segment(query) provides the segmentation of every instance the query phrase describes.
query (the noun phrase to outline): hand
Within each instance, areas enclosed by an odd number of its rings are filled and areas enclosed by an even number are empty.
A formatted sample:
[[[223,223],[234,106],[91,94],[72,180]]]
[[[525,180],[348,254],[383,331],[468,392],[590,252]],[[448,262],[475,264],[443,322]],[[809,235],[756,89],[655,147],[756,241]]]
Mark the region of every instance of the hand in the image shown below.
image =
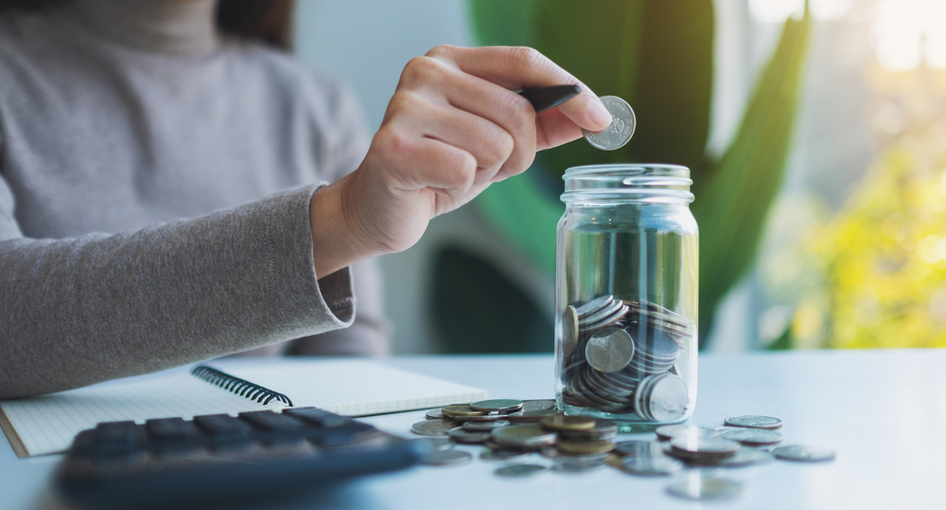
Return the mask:
[[[581,127],[597,132],[608,127],[611,116],[590,89],[532,48],[502,47],[464,48],[440,46],[408,62],[367,155],[358,169],[333,185],[321,189],[313,198],[311,213],[314,243],[328,242],[329,246],[316,246],[316,272],[325,275],[366,257],[405,250],[418,241],[431,219],[469,202],[491,184],[522,172],[530,166],[537,150],[558,146],[581,137]],[[513,90],[558,84],[581,84],[582,93],[557,108],[536,115],[528,101]],[[326,233],[324,223],[339,215],[343,222]]]

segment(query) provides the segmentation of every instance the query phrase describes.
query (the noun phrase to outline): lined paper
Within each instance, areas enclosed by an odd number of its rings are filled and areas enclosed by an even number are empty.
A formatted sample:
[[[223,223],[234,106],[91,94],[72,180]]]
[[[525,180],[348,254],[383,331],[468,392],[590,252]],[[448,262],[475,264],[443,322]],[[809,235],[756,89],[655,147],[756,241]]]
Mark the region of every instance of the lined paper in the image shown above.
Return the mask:
[[[10,427],[3,427],[17,454],[31,456],[63,452],[68,448],[76,434],[103,421],[133,420],[140,423],[153,418],[181,417],[189,419],[196,415],[223,413],[234,415],[240,412],[280,407],[275,404],[267,407],[219,388],[179,369],[171,374],[115,381],[33,398],[0,402],[0,409]],[[486,391],[389,367],[364,360],[302,360],[284,359],[255,365],[251,363],[206,363],[225,372],[287,395],[296,406],[314,406],[346,416],[361,416],[441,406],[453,403],[486,399]]]

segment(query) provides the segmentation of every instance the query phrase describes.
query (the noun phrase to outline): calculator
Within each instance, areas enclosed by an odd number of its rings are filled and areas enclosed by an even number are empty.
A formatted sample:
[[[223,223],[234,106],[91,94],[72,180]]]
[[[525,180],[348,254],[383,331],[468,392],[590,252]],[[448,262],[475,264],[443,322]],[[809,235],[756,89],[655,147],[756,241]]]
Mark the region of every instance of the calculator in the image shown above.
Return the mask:
[[[425,453],[423,442],[403,439],[381,431],[370,425],[313,407],[302,407],[271,411],[244,412],[235,417],[225,414],[195,416],[191,421],[179,418],[151,419],[140,425],[132,421],[106,422],[78,434],[55,474],[55,484],[63,499],[82,508],[176,508],[248,501],[263,495],[271,501],[282,494],[323,490],[352,478],[407,468],[417,463]]]

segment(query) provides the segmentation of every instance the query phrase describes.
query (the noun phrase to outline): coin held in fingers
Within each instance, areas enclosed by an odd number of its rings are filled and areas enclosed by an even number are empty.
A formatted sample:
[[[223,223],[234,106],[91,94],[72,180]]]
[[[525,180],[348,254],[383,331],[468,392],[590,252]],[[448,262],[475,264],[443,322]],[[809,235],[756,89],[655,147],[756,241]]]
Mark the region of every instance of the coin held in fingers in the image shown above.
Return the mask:
[[[582,129],[583,137],[595,148],[609,151],[616,150],[624,146],[632,137],[636,128],[636,117],[633,110],[626,101],[616,96],[603,96],[599,98],[612,117],[612,122],[604,131],[594,132]]]

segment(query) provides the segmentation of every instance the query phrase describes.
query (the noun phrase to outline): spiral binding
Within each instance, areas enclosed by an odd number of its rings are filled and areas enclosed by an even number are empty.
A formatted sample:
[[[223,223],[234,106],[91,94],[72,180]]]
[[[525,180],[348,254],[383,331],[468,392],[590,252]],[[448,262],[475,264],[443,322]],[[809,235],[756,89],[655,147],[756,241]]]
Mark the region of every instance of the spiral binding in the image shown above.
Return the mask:
[[[283,402],[289,406],[293,406],[292,402],[286,395],[204,365],[200,365],[195,367],[191,370],[191,374],[219,387],[243,397],[256,401],[264,405],[269,404],[273,399]]]

